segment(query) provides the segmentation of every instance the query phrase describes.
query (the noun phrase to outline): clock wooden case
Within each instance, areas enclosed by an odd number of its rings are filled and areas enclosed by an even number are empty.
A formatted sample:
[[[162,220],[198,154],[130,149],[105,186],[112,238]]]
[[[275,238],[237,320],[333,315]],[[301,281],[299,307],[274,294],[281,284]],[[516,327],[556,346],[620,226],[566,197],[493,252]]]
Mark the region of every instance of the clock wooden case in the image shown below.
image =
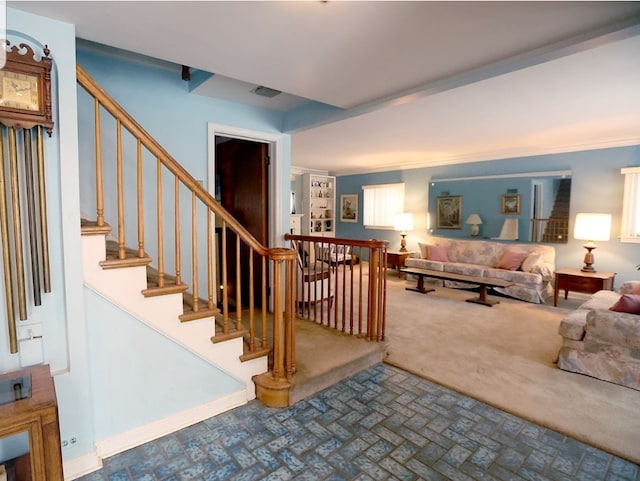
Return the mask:
[[[45,127],[50,137],[53,129],[51,101],[51,80],[50,76],[52,61],[49,56],[50,51],[46,45],[43,50],[43,54],[38,60],[33,49],[28,45],[23,43],[11,46],[9,40],[3,40],[6,54],[6,64],[0,71],[0,123],[9,127],[29,129],[37,125]]]

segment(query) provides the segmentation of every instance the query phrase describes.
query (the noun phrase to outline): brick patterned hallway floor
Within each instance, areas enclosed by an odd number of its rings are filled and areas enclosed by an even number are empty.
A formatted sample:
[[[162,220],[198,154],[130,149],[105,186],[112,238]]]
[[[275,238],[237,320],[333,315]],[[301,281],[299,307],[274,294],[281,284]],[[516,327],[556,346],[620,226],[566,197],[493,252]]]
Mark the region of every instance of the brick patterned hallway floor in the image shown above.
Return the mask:
[[[164,437],[106,459],[103,468],[79,479],[83,481],[165,481],[338,480],[369,480],[544,481],[578,480],[583,481],[640,481],[640,467],[634,464],[499,410],[386,364],[379,364],[286,409],[270,409],[255,401]]]

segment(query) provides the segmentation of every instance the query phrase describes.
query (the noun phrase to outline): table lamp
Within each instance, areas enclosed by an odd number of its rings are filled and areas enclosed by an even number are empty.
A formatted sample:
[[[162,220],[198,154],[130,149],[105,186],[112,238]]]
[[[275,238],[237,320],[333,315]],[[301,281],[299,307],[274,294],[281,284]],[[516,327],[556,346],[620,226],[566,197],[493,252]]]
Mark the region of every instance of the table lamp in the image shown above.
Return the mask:
[[[574,238],[581,240],[588,240],[584,247],[587,251],[584,258],[585,265],[580,269],[584,272],[597,272],[593,266],[594,260],[594,256],[592,252],[596,247],[595,241],[607,241],[610,239],[611,221],[611,215],[598,213],[577,213],[574,228]]]
[[[409,213],[402,213],[395,216],[394,227],[394,231],[400,231],[401,238],[401,245],[400,252],[407,252],[406,245],[406,239],[407,231],[413,230],[413,214]]]
[[[479,225],[483,223],[481,219],[477,213],[471,213],[466,220],[466,224],[471,225],[471,227],[470,232],[471,236],[478,236],[479,234]]]

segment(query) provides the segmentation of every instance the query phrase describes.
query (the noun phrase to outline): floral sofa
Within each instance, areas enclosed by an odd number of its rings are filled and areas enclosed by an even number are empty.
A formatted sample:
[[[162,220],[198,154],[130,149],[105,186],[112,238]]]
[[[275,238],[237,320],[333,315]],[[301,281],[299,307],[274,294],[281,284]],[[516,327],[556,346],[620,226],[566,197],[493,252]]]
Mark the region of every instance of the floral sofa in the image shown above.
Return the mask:
[[[419,243],[420,251],[406,259],[405,266],[422,268],[440,271],[501,279],[513,282],[512,286],[494,289],[503,294],[533,303],[542,303],[553,294],[552,282],[555,271],[555,250],[553,246],[538,244],[528,244],[492,241],[455,239],[438,237],[430,237],[426,243]],[[451,281],[445,281],[446,287],[469,287],[469,285]]]
[[[630,281],[622,284],[618,292],[602,290],[594,294],[577,309],[568,314],[560,323],[559,330],[563,342],[559,352],[558,365],[563,370],[579,373],[635,389],[640,390],[640,281]]]

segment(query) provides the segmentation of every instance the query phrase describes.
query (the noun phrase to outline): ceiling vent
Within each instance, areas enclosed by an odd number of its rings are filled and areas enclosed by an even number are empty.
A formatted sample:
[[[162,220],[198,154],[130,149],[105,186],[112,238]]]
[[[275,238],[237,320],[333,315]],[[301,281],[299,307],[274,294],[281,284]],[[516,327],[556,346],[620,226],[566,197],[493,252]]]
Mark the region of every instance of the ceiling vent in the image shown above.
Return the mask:
[[[269,98],[272,98],[282,93],[281,91],[273,89],[263,86],[259,86],[254,89],[251,92],[256,94],[257,95]]]

